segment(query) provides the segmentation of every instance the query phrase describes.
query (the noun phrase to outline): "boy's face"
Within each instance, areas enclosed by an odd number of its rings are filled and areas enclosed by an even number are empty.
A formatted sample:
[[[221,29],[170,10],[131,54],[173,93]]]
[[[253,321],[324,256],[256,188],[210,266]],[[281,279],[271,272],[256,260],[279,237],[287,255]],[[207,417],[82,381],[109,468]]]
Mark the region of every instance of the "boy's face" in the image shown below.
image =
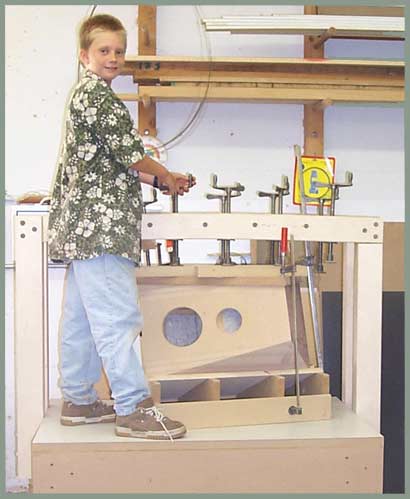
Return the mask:
[[[125,39],[123,34],[119,32],[103,31],[96,33],[90,46],[87,50],[83,49],[80,50],[80,59],[85,67],[104,79],[110,85],[113,79],[119,75],[124,64],[125,58]]]

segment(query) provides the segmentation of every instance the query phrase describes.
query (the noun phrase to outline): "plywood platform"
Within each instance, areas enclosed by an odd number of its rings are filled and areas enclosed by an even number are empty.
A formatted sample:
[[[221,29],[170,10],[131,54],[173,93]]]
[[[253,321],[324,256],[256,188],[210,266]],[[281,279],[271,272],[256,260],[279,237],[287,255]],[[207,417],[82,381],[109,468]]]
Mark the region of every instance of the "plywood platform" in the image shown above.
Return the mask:
[[[321,421],[202,429],[192,430],[182,439],[175,441],[148,441],[118,437],[114,433],[114,424],[90,425],[79,427],[65,427],[58,424],[60,401],[51,405],[32,442],[32,480],[34,493],[278,493],[294,492],[309,493],[382,493],[383,437],[337,399],[332,399],[332,420]]]

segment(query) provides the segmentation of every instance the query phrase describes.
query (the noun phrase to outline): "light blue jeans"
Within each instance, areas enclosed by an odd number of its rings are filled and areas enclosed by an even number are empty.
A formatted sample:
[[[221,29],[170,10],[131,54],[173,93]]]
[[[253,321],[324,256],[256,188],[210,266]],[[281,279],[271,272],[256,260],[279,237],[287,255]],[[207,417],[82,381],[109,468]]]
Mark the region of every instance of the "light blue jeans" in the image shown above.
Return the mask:
[[[149,396],[149,390],[143,369],[133,345],[142,328],[142,318],[138,303],[138,294],[135,273],[135,263],[123,257],[108,254],[86,260],[73,260],[68,267],[66,277],[61,326],[60,357],[60,386],[64,399],[78,405],[93,403],[98,397],[93,385],[100,379],[102,365],[109,381],[114,401],[114,407],[118,415],[127,415],[133,412],[137,403]]]

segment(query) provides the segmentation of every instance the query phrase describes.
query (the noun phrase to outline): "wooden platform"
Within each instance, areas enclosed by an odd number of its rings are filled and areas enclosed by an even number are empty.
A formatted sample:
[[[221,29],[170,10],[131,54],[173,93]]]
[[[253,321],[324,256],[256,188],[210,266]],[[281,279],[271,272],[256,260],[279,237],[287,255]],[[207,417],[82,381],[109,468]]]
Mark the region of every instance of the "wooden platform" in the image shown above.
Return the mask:
[[[332,401],[332,420],[321,421],[190,430],[185,438],[175,441],[147,441],[114,436],[114,424],[91,425],[79,427],[63,427],[58,422],[60,401],[53,402],[32,441],[32,481],[34,493],[289,493],[382,493],[383,437],[334,397]]]

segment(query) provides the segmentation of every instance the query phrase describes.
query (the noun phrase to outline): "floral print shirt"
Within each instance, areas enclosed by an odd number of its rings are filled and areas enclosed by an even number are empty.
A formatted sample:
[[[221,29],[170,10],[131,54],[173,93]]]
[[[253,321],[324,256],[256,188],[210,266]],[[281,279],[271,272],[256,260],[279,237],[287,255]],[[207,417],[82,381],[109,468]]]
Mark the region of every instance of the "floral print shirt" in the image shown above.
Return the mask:
[[[128,167],[143,158],[145,153],[143,144],[134,128],[128,109],[101,77],[87,70],[75,88],[70,100],[66,122],[65,138],[59,160],[51,197],[48,229],[49,251],[50,259],[67,261],[75,259],[86,259],[108,253],[126,257],[138,263],[140,259],[141,218],[143,206],[141,189],[138,172]]]

